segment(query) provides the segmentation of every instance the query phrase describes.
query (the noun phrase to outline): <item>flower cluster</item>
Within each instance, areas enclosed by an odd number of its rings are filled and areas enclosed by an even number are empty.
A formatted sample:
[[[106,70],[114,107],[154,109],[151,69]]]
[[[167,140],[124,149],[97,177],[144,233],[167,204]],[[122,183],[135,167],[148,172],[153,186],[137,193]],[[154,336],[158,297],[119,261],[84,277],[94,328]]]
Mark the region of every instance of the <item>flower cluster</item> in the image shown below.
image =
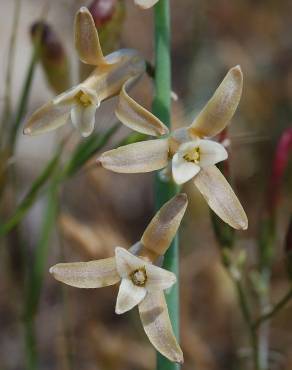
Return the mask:
[[[128,89],[145,70],[145,62],[136,50],[122,49],[105,56],[103,55],[93,18],[87,8],[82,7],[77,13],[75,21],[75,45],[81,61],[95,67],[90,76],[81,83],[56,97],[32,114],[24,129],[25,134],[35,135],[49,131],[64,125],[69,119],[85,138],[93,132],[95,123],[95,114],[102,101],[114,96],[119,96],[115,114],[124,125],[140,133],[157,137],[156,139],[130,144],[102,153],[97,162],[107,169],[122,173],[141,173],[165,169],[178,185],[192,180],[204,197],[212,210],[224,221],[235,229],[246,229],[248,225],[247,217],[240,203],[226,179],[216,166],[217,163],[227,159],[228,155],[223,145],[209,138],[215,137],[228,125],[237,107],[241,97],[243,77],[239,66],[232,68],[228,73],[205,107],[188,127],[181,128],[170,133],[167,127],[154,115],[140,105],[128,95]],[[187,197],[183,194],[179,194],[166,203],[157,213],[146,229],[140,241],[127,250],[116,246],[114,257],[96,261],[73,263],[61,263],[52,267],[50,271],[56,279],[66,284],[80,288],[98,288],[120,283],[115,312],[121,315],[138,305],[141,321],[148,338],[156,349],[171,361],[183,363],[183,354],[173,332],[163,291],[171,288],[176,281],[176,275],[160,267],[163,257],[177,231],[187,206]],[[152,6],[158,1],[136,0],[137,4],[145,8]]]

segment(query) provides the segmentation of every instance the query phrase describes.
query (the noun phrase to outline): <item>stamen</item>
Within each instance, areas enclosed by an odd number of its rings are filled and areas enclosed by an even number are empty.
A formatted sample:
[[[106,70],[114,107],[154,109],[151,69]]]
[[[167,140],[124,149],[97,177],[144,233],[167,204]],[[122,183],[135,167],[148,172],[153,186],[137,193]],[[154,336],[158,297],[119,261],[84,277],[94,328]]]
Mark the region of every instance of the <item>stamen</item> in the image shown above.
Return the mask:
[[[197,147],[196,148],[189,150],[183,157],[186,161],[191,162],[197,164],[200,162],[200,149],[201,148]]]
[[[82,91],[80,91],[76,96],[76,98],[79,104],[80,104],[85,107],[87,107],[92,104],[92,102],[89,96],[87,95]]]
[[[145,286],[147,280],[147,276],[145,267],[142,267],[135,270],[129,275],[134,285],[142,287]]]

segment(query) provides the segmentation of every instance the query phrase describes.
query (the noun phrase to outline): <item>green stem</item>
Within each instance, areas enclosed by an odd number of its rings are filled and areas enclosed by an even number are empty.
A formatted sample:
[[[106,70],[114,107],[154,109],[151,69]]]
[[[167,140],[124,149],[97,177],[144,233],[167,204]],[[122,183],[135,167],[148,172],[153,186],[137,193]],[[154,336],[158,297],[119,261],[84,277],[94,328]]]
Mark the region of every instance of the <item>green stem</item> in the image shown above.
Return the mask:
[[[256,321],[253,325],[253,329],[256,330],[257,330],[262,323],[270,319],[279,312],[282,308],[286,306],[292,298],[292,287],[281,300],[277,303],[274,306],[270,311],[266,313],[256,320]]]
[[[58,206],[58,183],[53,179],[48,192],[47,201],[47,205],[44,214],[40,238],[35,252],[34,259],[28,282],[25,312],[25,321],[26,337],[25,335],[27,370],[37,370],[37,346],[36,348],[37,341],[35,335],[35,319],[39,304],[42,289],[44,272],[46,265],[49,247],[50,236],[56,221]]]
[[[169,0],[160,0],[155,6],[154,10],[155,36],[155,98],[153,104],[153,113],[170,128],[171,92],[171,71],[170,48],[170,15]],[[179,336],[179,296],[178,283],[175,286],[166,297],[170,317],[174,331],[177,337]],[[156,198],[156,208],[159,209],[163,204],[177,193],[177,187],[171,182],[162,182],[157,175],[156,178],[155,190]],[[165,255],[164,268],[174,272],[178,277],[178,263],[179,259],[178,252],[178,239],[176,238]],[[171,362],[158,353],[157,356],[157,369],[162,370],[176,370],[180,368],[179,365]]]
[[[254,367],[254,370],[258,370],[260,369],[259,364],[259,360],[258,343],[257,334],[253,327],[251,314],[250,309],[248,302],[246,298],[246,294],[240,281],[233,278],[238,297],[241,311],[249,332],[250,342],[252,350],[252,355]]]
[[[9,120],[11,115],[11,91],[12,75],[15,57],[16,42],[19,20],[20,16],[21,0],[15,0],[15,4],[13,20],[12,30],[9,42],[8,58],[6,74],[5,83],[4,108],[3,112],[1,128],[1,137],[4,128]]]
[[[35,44],[32,53],[31,58],[26,75],[22,90],[15,118],[11,127],[10,136],[10,146],[12,149],[12,153],[15,146],[16,141],[18,132],[23,118],[26,111],[27,106],[30,92],[36,66],[39,58],[40,40]]]

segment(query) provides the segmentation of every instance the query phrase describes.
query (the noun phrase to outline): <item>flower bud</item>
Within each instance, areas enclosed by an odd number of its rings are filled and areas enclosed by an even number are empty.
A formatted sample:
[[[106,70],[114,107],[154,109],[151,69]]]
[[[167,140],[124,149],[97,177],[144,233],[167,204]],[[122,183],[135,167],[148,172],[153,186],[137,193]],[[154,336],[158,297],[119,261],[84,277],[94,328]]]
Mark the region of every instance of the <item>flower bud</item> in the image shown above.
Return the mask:
[[[57,94],[69,88],[70,86],[70,71],[68,59],[63,46],[60,40],[53,30],[51,26],[43,21],[39,21],[34,23],[31,28],[31,37],[34,44],[39,47],[39,58],[48,82],[53,91],[57,93]]]
[[[97,29],[98,28],[99,28],[111,20],[113,17],[117,7],[117,0],[94,0],[88,8],[94,20]]]
[[[284,131],[279,140],[276,149],[272,167],[272,171],[270,183],[270,187],[268,195],[268,201],[270,213],[273,214],[277,206],[279,200],[280,190],[283,181],[283,177],[288,163],[289,157],[290,152],[292,148],[292,128],[289,128]]]
[[[291,217],[287,232],[285,240],[285,246],[286,264],[287,270],[290,280],[292,280],[292,219]]]

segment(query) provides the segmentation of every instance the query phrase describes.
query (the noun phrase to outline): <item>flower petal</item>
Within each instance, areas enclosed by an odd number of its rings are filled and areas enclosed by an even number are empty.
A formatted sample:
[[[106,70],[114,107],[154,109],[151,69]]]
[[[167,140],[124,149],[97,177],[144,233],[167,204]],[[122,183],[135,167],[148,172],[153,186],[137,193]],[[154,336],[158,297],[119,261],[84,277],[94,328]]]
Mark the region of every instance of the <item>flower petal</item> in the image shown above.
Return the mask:
[[[87,262],[67,263],[60,263],[50,268],[50,272],[56,280],[60,281],[68,285],[80,288],[98,288],[115,284],[121,279],[117,271],[115,257],[100,260]]]
[[[215,136],[225,128],[233,116],[241,98],[243,81],[242,72],[240,66],[233,67],[235,68],[230,69],[226,76],[206,105],[193,122],[189,129],[190,133],[194,136],[198,136],[202,137],[207,136]]]
[[[196,175],[200,170],[200,166],[192,162],[189,162],[184,159],[181,153],[177,153],[173,156],[172,161],[172,173],[174,181],[178,184],[182,184],[188,181]]]
[[[156,349],[159,352],[171,361],[179,363],[183,363],[183,354],[173,332],[163,291],[155,291],[147,294],[144,300],[139,305],[139,311],[142,324],[146,334],[152,344]]]
[[[188,202],[186,194],[178,194],[166,203],[163,206],[156,214],[147,227],[142,236],[141,241],[144,246],[146,250],[153,252],[155,256],[164,255],[176,233],[179,227],[181,221],[186,209]]]
[[[169,288],[176,283],[177,279],[175,274],[167,270],[151,264],[147,263],[145,267],[147,277],[146,286],[145,284],[146,290],[152,292],[150,291],[164,290]]]
[[[142,8],[143,9],[147,9],[155,5],[159,0],[135,0],[135,4]]]
[[[228,154],[224,146],[217,142],[210,140],[201,140],[199,145],[200,149],[200,167],[203,168],[208,166],[213,165],[228,158]]]
[[[80,132],[83,137],[87,137],[93,132],[95,123],[95,114],[97,107],[96,105],[92,104],[87,107],[84,107],[79,104],[77,104],[72,107],[71,112],[71,119],[73,124]]]
[[[31,115],[29,119],[26,123],[24,128],[23,133],[29,135],[36,135],[51,131],[66,124],[68,120],[70,113],[70,105],[56,105],[50,102],[40,108]]]
[[[115,112],[117,117],[123,124],[132,129],[138,132],[149,135],[154,136],[158,136],[166,134],[169,132],[168,128],[155,116],[136,102],[128,95],[126,90],[129,86],[132,83],[133,79],[129,79],[123,86],[121,92],[119,96],[119,102],[117,108]]]
[[[115,172],[124,173],[139,173],[155,171],[164,167],[168,164],[168,139],[157,139],[156,140],[152,140],[135,143],[123,146],[116,149],[105,152],[98,158],[98,162],[105,168]]]
[[[121,282],[116,303],[115,313],[116,312],[118,314],[122,314],[130,310],[142,301],[145,297],[147,293],[146,289],[143,287],[135,286],[130,279],[126,278],[123,278]]]
[[[115,249],[115,253],[117,270],[121,278],[128,278],[131,273],[137,269],[144,267],[147,262],[129,252],[129,251],[125,249],[120,247],[116,247]]]
[[[195,177],[194,182],[206,200],[211,209],[225,222],[235,229],[247,229],[248,225],[248,219],[239,201],[228,182],[216,166],[210,166],[201,170],[199,174]]]
[[[77,13],[75,19],[75,46],[78,53],[81,61],[87,64],[95,65],[99,65],[99,66],[107,64],[102,52],[97,31],[92,16],[89,11],[86,7],[81,7]]]

